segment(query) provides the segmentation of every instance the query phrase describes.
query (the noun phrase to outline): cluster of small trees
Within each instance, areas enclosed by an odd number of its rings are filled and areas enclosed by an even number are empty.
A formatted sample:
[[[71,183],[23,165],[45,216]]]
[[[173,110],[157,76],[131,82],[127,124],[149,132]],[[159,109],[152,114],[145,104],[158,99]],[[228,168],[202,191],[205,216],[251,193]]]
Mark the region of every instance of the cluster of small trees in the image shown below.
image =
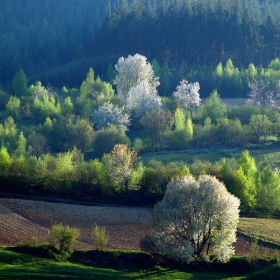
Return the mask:
[[[191,146],[216,145],[244,145],[248,142],[264,142],[270,134],[278,137],[279,115],[277,111],[279,100],[279,85],[262,79],[254,80],[254,74],[249,81],[249,99],[252,105],[248,104],[242,108],[234,107],[228,107],[222,103],[217,91],[213,92],[202,106],[200,98],[200,86],[198,82],[190,83],[183,78],[170,98],[161,98],[158,93],[159,79],[155,74],[157,70],[155,61],[151,65],[145,57],[138,54],[126,58],[120,58],[111,74],[117,91],[115,95],[111,84],[103,81],[99,77],[95,78],[93,69],[89,70],[86,78],[82,83],[80,89],[68,89],[64,86],[60,91],[48,86],[44,86],[39,82],[28,87],[26,76],[21,69],[15,76],[13,81],[14,97],[2,92],[2,96],[6,101],[5,115],[12,118],[18,125],[16,129],[17,138],[22,131],[27,141],[28,149],[37,156],[48,151],[54,151],[63,152],[76,147],[82,151],[93,150],[95,156],[100,157],[111,150],[116,143],[131,144],[126,134],[129,129],[136,132],[137,137],[133,139],[135,149],[145,151],[167,149],[184,149]],[[3,143],[11,153],[16,145],[15,136],[5,140],[8,130],[0,135],[3,139]],[[28,120],[33,121],[33,125],[24,126],[20,124]],[[221,72],[230,72],[228,64]]]

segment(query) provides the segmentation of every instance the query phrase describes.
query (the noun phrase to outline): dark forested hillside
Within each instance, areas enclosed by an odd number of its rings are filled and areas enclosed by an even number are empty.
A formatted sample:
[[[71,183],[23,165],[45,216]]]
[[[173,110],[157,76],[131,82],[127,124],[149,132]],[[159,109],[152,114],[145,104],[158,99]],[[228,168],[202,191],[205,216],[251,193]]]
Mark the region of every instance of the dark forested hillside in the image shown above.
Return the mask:
[[[89,68],[93,67],[96,73],[104,77],[109,63],[114,65],[119,57],[137,53],[144,55],[151,61],[156,58],[162,67],[165,63],[171,69],[192,69],[196,67],[210,67],[210,73],[220,62],[224,63],[230,58],[235,66],[245,70],[251,62],[255,65],[266,67],[272,59],[280,56],[280,1],[274,0],[117,0],[0,0],[0,84],[11,92],[11,83],[15,74],[22,68],[31,83],[39,79],[44,84],[51,84],[56,87],[79,87]],[[209,93],[207,87],[203,85],[203,91]]]
[[[270,61],[280,55],[280,1],[240,0],[169,0],[162,1],[157,6],[151,5],[149,0],[134,1],[129,6],[125,2],[113,13],[108,15],[96,34],[92,47],[92,51],[100,55],[116,53],[129,54],[139,52],[151,59],[156,58],[161,63],[167,62],[170,68],[177,69],[187,64],[194,65],[205,64],[209,66],[214,66],[230,58],[238,67],[243,66],[247,67],[249,63],[267,66]]]
[[[18,70],[22,67],[30,79],[42,79],[46,82],[59,85],[59,80],[66,78],[63,82],[73,86],[77,80],[75,78],[76,74],[81,72],[80,67],[84,68],[79,83],[89,68],[89,64],[87,60],[82,60],[87,56],[89,43],[97,27],[102,21],[105,15],[109,0],[0,0],[0,84],[4,85],[11,82],[13,77]],[[118,0],[110,0],[112,11],[117,6]],[[61,69],[61,65],[66,65],[66,69]],[[76,71],[72,70],[76,67]]]

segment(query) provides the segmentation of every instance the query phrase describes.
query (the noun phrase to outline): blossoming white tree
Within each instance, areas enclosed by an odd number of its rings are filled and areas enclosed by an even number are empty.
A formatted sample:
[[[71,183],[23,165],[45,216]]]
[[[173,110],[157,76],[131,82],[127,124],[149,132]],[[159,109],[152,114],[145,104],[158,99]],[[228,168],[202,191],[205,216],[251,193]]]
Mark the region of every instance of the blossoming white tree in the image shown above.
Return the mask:
[[[108,158],[109,173],[111,178],[116,182],[119,183],[124,183],[126,191],[126,196],[128,192],[128,187],[129,179],[132,173],[136,163],[137,159],[137,153],[135,150],[131,150],[124,144],[116,144],[110,154]]]
[[[164,254],[174,259],[187,262],[196,261],[207,260],[210,252],[216,254],[218,261],[227,262],[234,251],[232,244],[236,239],[236,230],[239,217],[239,207],[240,203],[239,199],[229,193],[224,185],[214,177],[209,175],[201,175],[197,182],[193,176],[185,177],[171,181],[168,185],[164,196],[161,202],[157,203],[154,208],[152,218],[152,236],[159,251]]]
[[[134,56],[129,55],[127,58],[121,57],[115,66],[117,73],[116,80],[115,78],[114,83],[117,88],[117,95],[121,100],[125,101],[128,93],[130,89],[140,84],[141,82],[146,80],[154,89],[159,85],[158,77],[154,77],[154,72],[151,64],[148,62],[146,57],[139,54],[135,54]]]
[[[109,101],[100,106],[92,115],[93,118],[95,123],[96,128],[99,129],[107,127],[109,125],[113,125],[118,128],[123,128],[125,131],[128,130],[128,126],[130,125],[130,114],[126,113],[123,106],[120,108],[113,104]]]
[[[134,110],[136,111],[135,116],[140,118],[141,117],[148,111],[150,111],[154,109],[159,109],[162,105],[160,96],[158,94],[157,90],[152,86],[148,80],[145,80],[141,82],[141,83],[134,87],[130,89],[128,93],[127,102],[127,108],[130,110]]]
[[[262,79],[256,79],[251,82],[248,83],[249,90],[247,102],[252,104],[257,107],[263,107],[272,106],[272,105],[274,101],[274,93],[271,89],[270,83],[268,80]]]
[[[183,105],[191,111],[191,115],[194,107],[199,106],[201,101],[199,93],[200,87],[199,83],[198,82],[190,83],[186,80],[184,78],[176,88],[176,90],[173,94],[176,99],[183,103]]]

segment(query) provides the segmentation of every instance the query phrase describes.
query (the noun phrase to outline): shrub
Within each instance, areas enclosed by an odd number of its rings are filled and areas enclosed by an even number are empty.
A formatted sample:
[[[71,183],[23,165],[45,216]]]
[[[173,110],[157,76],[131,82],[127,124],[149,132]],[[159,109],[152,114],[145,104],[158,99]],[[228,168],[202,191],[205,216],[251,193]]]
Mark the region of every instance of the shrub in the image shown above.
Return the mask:
[[[108,234],[105,226],[103,227],[96,224],[95,225],[92,230],[93,245],[94,249],[99,250],[101,250],[107,246],[109,240],[109,236]]]
[[[62,222],[58,224],[52,225],[51,229],[48,233],[48,240],[50,244],[51,245],[56,246],[58,249],[60,254],[63,255],[71,254],[73,251],[74,246],[76,241],[80,234],[80,230],[76,228],[72,228],[67,225],[63,227]]]

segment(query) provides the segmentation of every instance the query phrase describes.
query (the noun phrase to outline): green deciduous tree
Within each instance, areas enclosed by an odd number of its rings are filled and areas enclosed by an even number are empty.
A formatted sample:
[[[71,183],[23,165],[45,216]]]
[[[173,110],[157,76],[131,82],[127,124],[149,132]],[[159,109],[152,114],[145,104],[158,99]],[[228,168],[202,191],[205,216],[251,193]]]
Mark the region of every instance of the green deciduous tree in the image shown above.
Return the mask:
[[[52,118],[59,118],[61,115],[61,109],[60,102],[57,102],[54,97],[44,93],[40,96],[42,97],[37,97],[34,99],[33,106],[33,115],[36,120],[41,122],[46,120],[47,117]]]
[[[94,72],[92,68],[90,68],[89,72],[88,72],[86,80],[84,80],[80,88],[80,95],[95,100],[100,100],[105,98],[105,100],[111,99],[114,95],[114,91],[110,83],[102,81],[99,76],[95,79],[94,76]]]
[[[278,172],[277,171],[273,171],[270,166],[266,166],[259,175],[259,181],[257,185],[257,208],[259,208],[262,213],[268,214],[270,215],[274,213],[275,211],[280,209],[280,177]]]
[[[129,145],[130,141],[125,132],[123,129],[118,129],[112,126],[107,128],[99,130],[95,134],[95,135],[93,143],[93,149],[95,157],[99,157],[100,158],[102,157],[104,153],[108,153],[113,149],[114,145],[119,144],[125,144]]]
[[[200,107],[201,109],[200,113],[200,117],[203,121],[207,117],[208,117],[214,122],[215,122],[220,118],[224,118],[226,114],[227,109],[226,106],[221,100],[219,96],[217,91],[216,90],[212,92],[210,96],[206,101],[204,105]]]
[[[4,146],[2,146],[0,150],[0,172],[1,176],[5,177],[7,175],[8,169],[11,163],[11,158],[6,147]]]
[[[18,157],[22,156],[25,156],[26,154],[27,141],[23,134],[23,132],[21,131],[18,137],[17,147],[14,154],[16,154],[14,155]]]
[[[155,110],[148,112],[142,117],[140,121],[143,126],[144,126],[146,138],[148,142],[148,147],[156,150],[161,149],[167,146],[170,139],[169,140],[171,133],[171,129],[174,122],[174,118],[171,113],[170,111],[165,112],[165,111],[161,109],[159,110]]]
[[[56,246],[57,246],[60,254],[63,255],[67,255],[72,253],[74,248],[74,246],[80,234],[80,230],[76,228],[72,228],[67,225],[65,226],[64,227],[62,223],[52,225],[52,229],[48,231],[48,240],[51,245]]]
[[[70,96],[66,97],[61,107],[62,107],[61,109],[62,115],[66,115],[73,114],[75,110],[75,109],[70,97],[68,97]]]
[[[9,116],[5,121],[4,124],[0,124],[0,140],[7,148],[10,154],[11,153],[14,151],[14,150],[16,146],[18,134],[17,126],[14,121],[12,117]]]
[[[246,211],[249,212],[254,210],[257,202],[256,197],[257,193],[256,182],[256,176],[257,170],[254,159],[250,155],[248,150],[242,152],[242,154],[238,161],[236,175],[234,179],[233,188],[233,192],[236,196],[240,198],[241,202],[241,207],[242,211]]]
[[[15,120],[13,121],[18,121],[20,118],[20,99],[14,96],[11,96],[9,100],[6,104],[6,116],[10,116]]]
[[[263,138],[266,142],[267,137],[270,135],[271,129],[271,122],[267,116],[265,115],[257,114],[255,114],[251,116],[249,124],[249,128],[252,136],[252,139],[257,142],[261,140],[260,138]]]
[[[175,112],[175,129],[172,133],[172,143],[174,148],[181,149],[186,148],[190,141],[192,140],[193,136],[193,127],[191,119],[189,117],[186,122],[184,114],[181,109],[178,108]]]

